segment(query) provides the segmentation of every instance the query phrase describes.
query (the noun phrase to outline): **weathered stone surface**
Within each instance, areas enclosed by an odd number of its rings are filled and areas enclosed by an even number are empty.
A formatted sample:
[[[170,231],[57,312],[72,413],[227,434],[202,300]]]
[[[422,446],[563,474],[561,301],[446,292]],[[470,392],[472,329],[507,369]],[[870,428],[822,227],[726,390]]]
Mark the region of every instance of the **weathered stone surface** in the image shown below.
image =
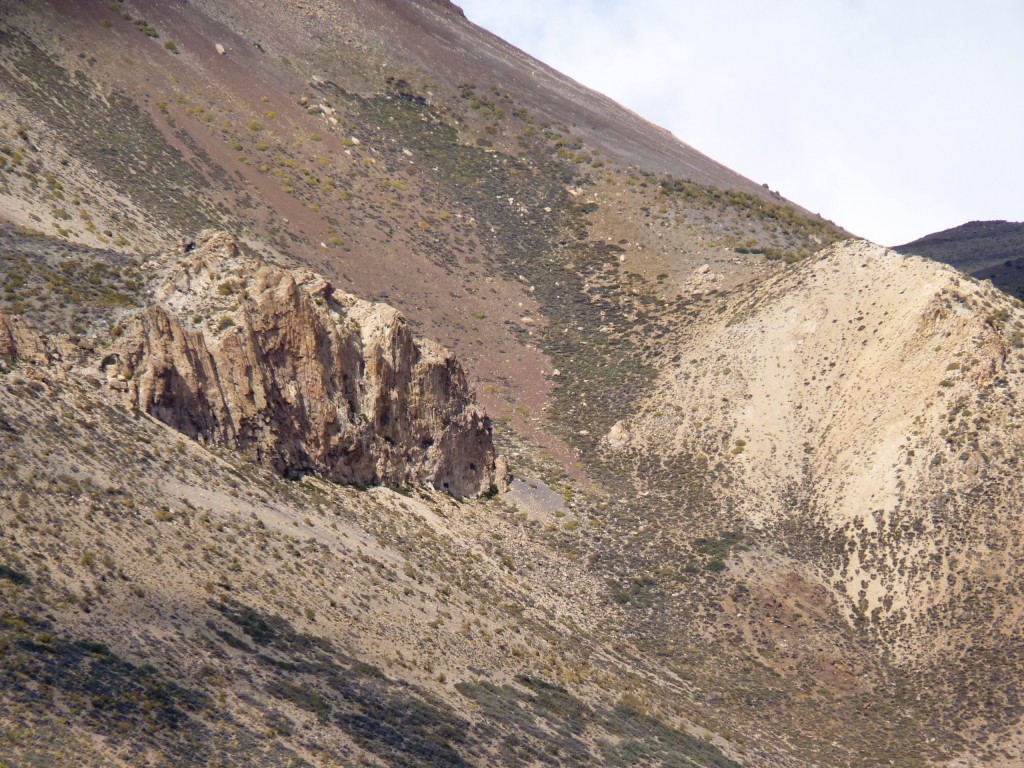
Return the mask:
[[[619,420],[614,424],[605,437],[605,440],[609,447],[615,450],[620,450],[626,448],[632,442],[632,434],[628,425],[624,420]]]
[[[28,362],[44,363],[48,361],[48,356],[45,343],[41,336],[26,325],[18,318],[0,314],[0,361],[12,362],[19,359]]]
[[[497,456],[495,464],[495,485],[499,493],[504,493],[509,490],[513,477],[510,465],[504,456]]]
[[[473,404],[463,370],[453,354],[431,341],[415,339],[404,317],[391,306],[364,301],[339,291],[314,271],[274,268],[242,254],[232,237],[221,233],[204,232],[170,271],[156,304],[126,320],[120,336],[101,363],[109,385],[129,403],[194,438],[243,450],[287,477],[313,472],[339,482],[358,484],[428,484],[460,496],[484,492],[495,480],[495,456],[488,417]]]

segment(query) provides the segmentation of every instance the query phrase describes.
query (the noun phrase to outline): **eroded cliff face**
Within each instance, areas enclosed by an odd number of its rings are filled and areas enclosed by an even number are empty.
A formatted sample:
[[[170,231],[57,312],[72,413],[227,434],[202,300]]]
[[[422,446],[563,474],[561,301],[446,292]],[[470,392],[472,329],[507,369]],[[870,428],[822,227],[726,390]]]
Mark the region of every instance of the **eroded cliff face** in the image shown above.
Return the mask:
[[[367,302],[339,291],[317,273],[269,266],[243,254],[234,240],[224,233],[205,232],[178,255],[152,306],[126,319],[99,364],[109,385],[127,405],[141,409],[189,436],[208,443],[228,445],[290,477],[315,472],[334,481],[355,484],[428,484],[457,496],[476,495],[495,483],[495,456],[489,420],[474,404],[461,366],[451,352],[430,341],[415,338],[402,314],[388,305]]]

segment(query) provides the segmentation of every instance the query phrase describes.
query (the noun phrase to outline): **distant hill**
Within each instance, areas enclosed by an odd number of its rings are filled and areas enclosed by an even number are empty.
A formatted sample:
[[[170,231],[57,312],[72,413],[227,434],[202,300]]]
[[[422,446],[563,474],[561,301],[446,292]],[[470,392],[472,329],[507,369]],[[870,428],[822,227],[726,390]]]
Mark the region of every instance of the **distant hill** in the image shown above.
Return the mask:
[[[979,279],[990,279],[995,286],[1019,298],[1024,297],[1024,222],[992,221],[973,221],[950,229],[928,235],[912,242],[894,248],[901,253],[924,256],[950,265]]]

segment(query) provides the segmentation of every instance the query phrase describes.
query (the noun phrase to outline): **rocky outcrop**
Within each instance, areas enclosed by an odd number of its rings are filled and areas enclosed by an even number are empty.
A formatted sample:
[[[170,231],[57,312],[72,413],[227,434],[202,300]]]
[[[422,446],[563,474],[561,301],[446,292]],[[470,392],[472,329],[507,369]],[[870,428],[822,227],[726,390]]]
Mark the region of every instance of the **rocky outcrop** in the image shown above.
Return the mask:
[[[45,343],[41,336],[26,325],[18,318],[0,314],[0,361],[7,362],[13,362],[19,360],[30,362],[44,363],[48,361],[48,357]]]
[[[429,340],[415,339],[404,317],[391,306],[364,301],[337,290],[317,273],[269,266],[243,254],[230,235],[207,232],[177,255],[182,259],[171,267],[154,305],[124,321],[117,339],[100,364],[108,383],[127,402],[195,439],[239,448],[287,477],[314,472],[333,481],[356,484],[428,484],[458,496],[478,494],[495,483],[495,454],[488,417],[474,405],[463,370],[453,354]]]

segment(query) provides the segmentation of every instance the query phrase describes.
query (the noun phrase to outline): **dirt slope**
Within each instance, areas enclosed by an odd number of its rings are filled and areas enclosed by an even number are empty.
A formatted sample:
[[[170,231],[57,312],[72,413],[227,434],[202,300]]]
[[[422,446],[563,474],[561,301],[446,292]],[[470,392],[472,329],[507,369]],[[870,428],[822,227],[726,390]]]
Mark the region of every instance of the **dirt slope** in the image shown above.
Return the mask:
[[[988,690],[988,717],[1015,719],[1020,707],[1012,682],[1021,650],[1013,640],[1021,631],[1016,585],[1021,576],[1019,459],[1024,433],[1019,401],[1024,380],[1024,310],[1019,302],[944,265],[853,240],[833,247],[752,290],[735,292],[719,316],[691,326],[680,341],[680,363],[664,370],[659,392],[647,399],[631,425],[632,444],[683,457],[699,451],[709,464],[728,465],[729,492],[746,523],[815,563],[821,586],[833,591],[851,623],[870,630],[899,666],[918,670],[932,685],[976,701],[976,687]]]

